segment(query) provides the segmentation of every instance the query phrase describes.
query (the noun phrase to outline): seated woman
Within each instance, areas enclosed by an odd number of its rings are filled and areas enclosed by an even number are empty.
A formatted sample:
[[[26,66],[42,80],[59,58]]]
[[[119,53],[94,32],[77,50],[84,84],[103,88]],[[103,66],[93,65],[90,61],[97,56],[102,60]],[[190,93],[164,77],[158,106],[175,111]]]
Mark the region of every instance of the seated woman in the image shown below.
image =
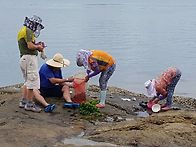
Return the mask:
[[[69,60],[65,59],[64,58],[60,53],[56,53],[53,58],[49,60],[41,66],[40,71],[39,69],[40,81],[40,93],[39,91],[35,92],[36,98],[41,104],[45,106],[45,112],[51,112],[54,110],[55,106],[54,104],[48,104],[44,98],[45,97],[62,97],[64,98],[66,102],[72,102],[71,98],[70,91],[69,87],[72,86],[73,79],[72,77],[68,78],[63,78],[61,68],[69,66],[70,62]]]

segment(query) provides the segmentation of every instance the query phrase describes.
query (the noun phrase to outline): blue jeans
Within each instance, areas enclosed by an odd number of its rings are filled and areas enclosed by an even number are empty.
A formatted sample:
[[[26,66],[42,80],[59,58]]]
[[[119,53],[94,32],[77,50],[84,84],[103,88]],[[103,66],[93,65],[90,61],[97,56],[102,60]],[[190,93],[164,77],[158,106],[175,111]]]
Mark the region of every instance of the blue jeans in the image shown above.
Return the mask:
[[[99,84],[101,91],[106,90],[108,81],[111,76],[115,70],[116,66],[116,64],[114,64],[106,70],[101,73],[101,75],[99,79]]]
[[[167,99],[166,104],[167,106],[171,106],[172,105],[172,101],[174,92],[174,90],[181,76],[181,71],[177,69],[176,74],[176,75],[173,79],[170,85],[168,85],[167,90]]]

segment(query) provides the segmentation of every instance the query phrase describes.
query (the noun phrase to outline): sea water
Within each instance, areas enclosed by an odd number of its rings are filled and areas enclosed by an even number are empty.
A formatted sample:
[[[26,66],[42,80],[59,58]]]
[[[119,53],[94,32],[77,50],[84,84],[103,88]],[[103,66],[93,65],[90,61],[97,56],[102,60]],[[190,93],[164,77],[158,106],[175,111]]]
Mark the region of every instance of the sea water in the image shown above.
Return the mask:
[[[53,57],[55,53],[59,52],[63,54],[65,58],[69,59],[71,63],[70,67],[63,69],[63,74],[66,78],[83,69],[76,66],[75,61],[76,54],[79,49],[101,49],[111,54],[116,60],[117,67],[115,72],[109,81],[109,86],[114,86],[124,88],[131,91],[146,94],[144,87],[144,82],[159,75],[163,71],[170,66],[175,66],[182,70],[182,76],[175,90],[175,95],[189,96],[196,97],[195,85],[196,65],[196,1],[194,0],[112,0],[76,0],[72,1],[66,0],[43,0],[39,1],[23,0],[12,1],[10,0],[0,0],[0,24],[1,28],[0,39],[0,87],[23,82],[22,75],[19,66],[19,54],[17,42],[17,33],[23,24],[25,16],[39,15],[42,19],[45,27],[37,41],[44,41],[47,45],[46,52],[48,59]],[[94,78],[90,79],[90,84],[98,84],[98,75]],[[46,61],[39,59],[39,66]]]

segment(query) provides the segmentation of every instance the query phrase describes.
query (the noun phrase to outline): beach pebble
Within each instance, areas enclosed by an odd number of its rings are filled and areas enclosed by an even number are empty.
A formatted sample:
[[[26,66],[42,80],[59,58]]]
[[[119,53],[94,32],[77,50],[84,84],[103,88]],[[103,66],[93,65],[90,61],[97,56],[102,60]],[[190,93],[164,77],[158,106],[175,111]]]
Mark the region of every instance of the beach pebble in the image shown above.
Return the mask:
[[[118,116],[114,118],[115,123],[116,122],[120,122],[125,120],[127,119],[120,117],[122,116]]]
[[[113,122],[114,120],[114,118],[112,117],[107,116],[105,119],[106,122]]]
[[[129,98],[120,98],[124,101],[131,101],[131,99]]]

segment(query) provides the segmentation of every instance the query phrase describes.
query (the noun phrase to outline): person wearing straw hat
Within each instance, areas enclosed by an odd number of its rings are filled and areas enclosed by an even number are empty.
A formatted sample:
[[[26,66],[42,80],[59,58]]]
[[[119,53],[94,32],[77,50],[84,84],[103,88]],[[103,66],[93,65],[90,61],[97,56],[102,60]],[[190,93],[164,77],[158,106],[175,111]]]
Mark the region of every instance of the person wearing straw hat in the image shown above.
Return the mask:
[[[144,84],[147,91],[148,96],[152,97],[152,98],[148,103],[147,105],[159,103],[157,102],[164,99],[166,99],[166,103],[165,104],[160,107],[162,107],[161,109],[166,111],[167,110],[171,109],[172,104],[172,100],[175,88],[181,76],[181,72],[178,68],[172,67],[170,67],[158,77],[158,78],[146,81]]]
[[[112,75],[115,70],[116,66],[116,64],[114,58],[109,54],[101,50],[85,50],[81,49],[77,54],[76,61],[78,66],[82,66],[86,69],[87,73],[86,80],[87,81],[91,78],[101,73],[99,80],[100,94],[100,103],[95,106],[99,108],[104,108],[105,106],[106,94],[107,88],[107,84],[109,79]]]
[[[35,91],[40,88],[40,82],[38,70],[38,57],[37,59],[38,52],[42,52],[41,56],[44,60],[46,56],[43,53],[45,46],[43,42],[37,43],[35,42],[35,38],[39,37],[40,31],[45,28],[44,27],[41,23],[42,23],[42,19],[35,15],[31,17],[30,18],[26,17],[24,23],[24,25],[20,30],[17,37],[20,54],[20,62],[19,60],[21,70],[25,81],[22,90],[22,97],[24,97],[20,100],[19,107],[21,108],[25,108],[25,110],[29,110],[35,112],[39,112],[42,110],[37,106],[36,106],[34,102],[33,103],[34,91]]]
[[[67,103],[72,103],[69,87],[72,85],[73,79],[72,77],[68,78],[63,78],[61,68],[66,67],[67,67],[70,65],[70,61],[68,59],[64,59],[63,55],[59,53],[56,53],[53,57],[53,58],[48,60],[47,62],[42,65],[39,71],[40,79],[40,92],[41,96],[46,97],[63,97]],[[44,103],[41,104],[45,105]]]

